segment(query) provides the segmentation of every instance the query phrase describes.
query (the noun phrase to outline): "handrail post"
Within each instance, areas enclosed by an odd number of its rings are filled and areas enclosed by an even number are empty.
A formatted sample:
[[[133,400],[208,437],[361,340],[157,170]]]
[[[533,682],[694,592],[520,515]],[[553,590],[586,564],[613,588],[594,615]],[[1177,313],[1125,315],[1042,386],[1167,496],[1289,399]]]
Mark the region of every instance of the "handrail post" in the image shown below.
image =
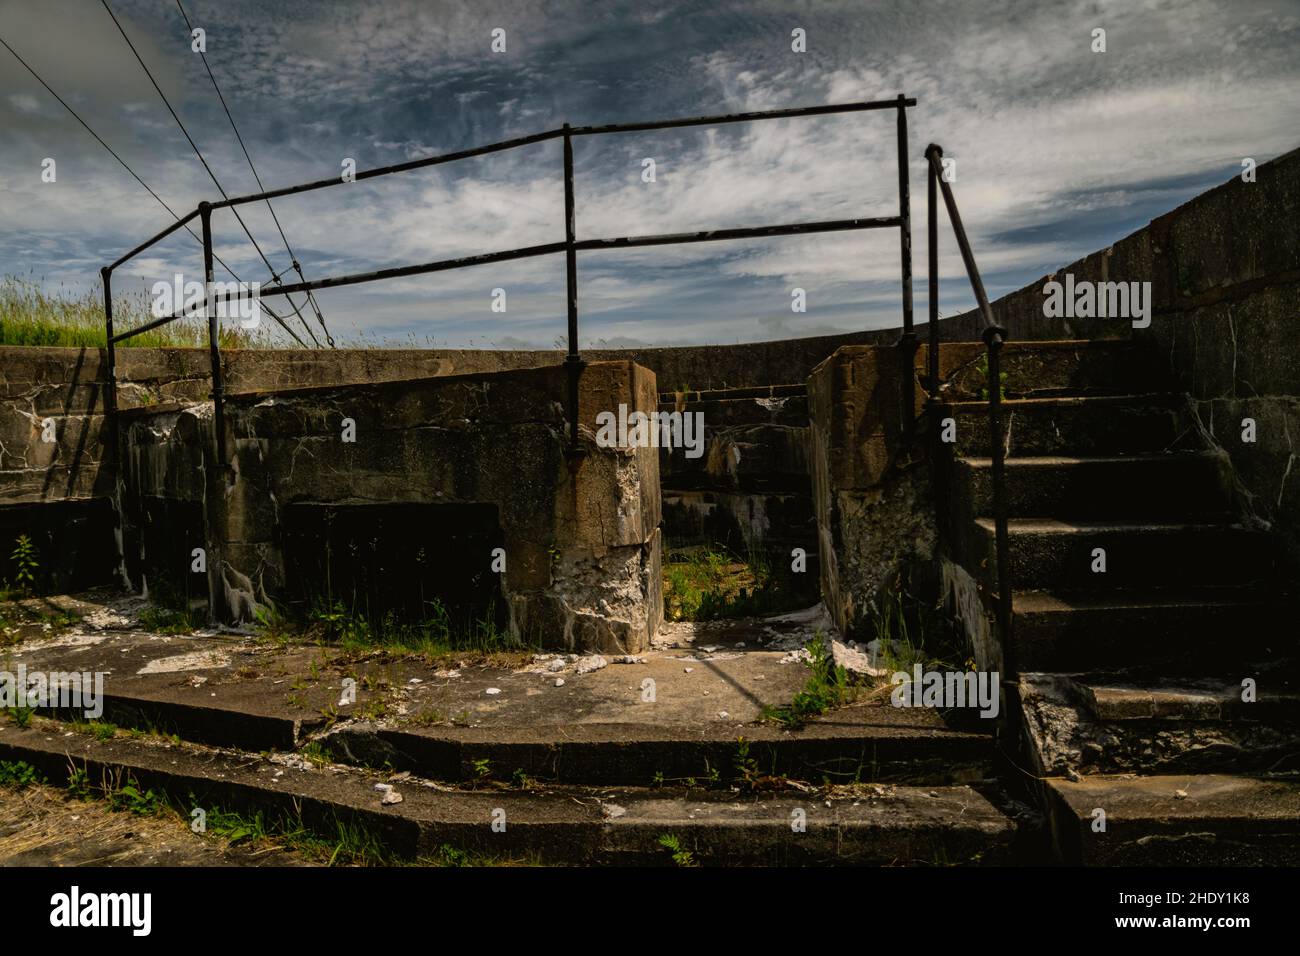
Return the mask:
[[[1008,521],[1008,509],[1005,476],[1005,438],[1001,405],[1000,351],[1004,343],[1004,332],[999,326],[988,326],[983,335],[987,348],[989,410],[994,519],[995,523],[995,555],[998,591],[997,611],[999,620],[1003,679],[1015,679],[1017,673],[1014,658],[1014,647],[1012,637],[1012,598],[1010,580]]]
[[[578,347],[577,303],[576,230],[572,137],[570,124],[564,123],[563,128],[563,150],[566,238],[567,320],[568,348],[565,363],[568,373],[570,416],[570,452],[576,454],[579,449],[579,378],[583,364]]]
[[[942,156],[942,149],[932,143],[926,150],[927,166],[928,303],[929,307],[928,350],[928,404],[938,403],[940,384],[939,341],[939,315],[938,242],[937,175],[931,155]]]
[[[106,342],[105,423],[109,435],[109,444],[110,460],[115,471],[120,467],[118,447],[117,426],[116,362],[113,321],[111,282],[112,269],[106,266],[101,269],[104,299]]]
[[[215,446],[217,464],[224,469],[226,462],[224,438],[224,411],[223,407],[224,393],[218,335],[219,327],[215,300],[213,295],[214,269],[214,260],[211,225],[211,204],[205,201],[200,203],[205,281],[205,310],[207,314],[214,414]]]
[[[903,427],[905,439],[910,446],[915,427],[915,356],[919,342],[914,331],[910,218],[910,189],[907,142],[906,97],[900,93],[897,98],[897,134],[900,240],[903,310],[903,331],[899,344],[903,360]]]

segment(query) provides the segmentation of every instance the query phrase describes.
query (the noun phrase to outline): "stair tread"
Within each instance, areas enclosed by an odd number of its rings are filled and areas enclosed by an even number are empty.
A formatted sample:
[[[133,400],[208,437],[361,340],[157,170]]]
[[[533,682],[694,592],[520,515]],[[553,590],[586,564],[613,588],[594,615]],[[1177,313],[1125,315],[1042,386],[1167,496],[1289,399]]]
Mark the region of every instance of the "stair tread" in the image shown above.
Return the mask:
[[[1094,394],[1064,395],[1038,397],[1004,398],[1000,404],[1003,409],[1069,408],[1088,405],[1092,406],[1104,404],[1119,405],[1138,405],[1147,404],[1172,405],[1182,400],[1178,393],[1157,392],[1150,393]],[[956,412],[988,412],[988,401],[965,400],[941,402],[941,409]]]
[[[1225,531],[1247,535],[1265,536],[1265,532],[1254,530],[1234,522],[1159,521],[1131,520],[1072,520],[1035,517],[1031,518],[1008,518],[1007,525],[1009,534],[1058,533],[1076,533],[1081,534],[1143,532],[1194,531]],[[986,517],[977,517],[974,523],[983,530],[991,533],[995,531],[994,519]]]
[[[1095,807],[1104,806],[1111,821],[1149,821],[1153,822],[1202,821],[1208,818],[1249,823],[1287,823],[1300,830],[1300,781],[1257,776],[1216,774],[1142,776],[1120,775],[1087,775],[1076,781],[1050,777],[1046,782],[1080,819],[1091,819]]]
[[[1122,589],[1090,592],[1030,590],[1018,591],[1013,595],[1013,607],[1016,612],[1035,613],[1080,610],[1121,610],[1141,608],[1202,608],[1282,605],[1283,601],[1275,595],[1248,588],[1226,588],[1218,589],[1198,588],[1194,590],[1168,589]]]
[[[1206,450],[1190,450],[1170,453],[1161,452],[1139,453],[1123,455],[1089,455],[1085,456],[1067,455],[1012,456],[1005,459],[1006,466],[1010,468],[1036,467],[1062,465],[1091,465],[1149,463],[1157,462],[1171,464],[1195,461],[1216,461],[1219,453]],[[961,456],[955,460],[974,468],[984,469],[992,466],[992,457],[978,456]]]

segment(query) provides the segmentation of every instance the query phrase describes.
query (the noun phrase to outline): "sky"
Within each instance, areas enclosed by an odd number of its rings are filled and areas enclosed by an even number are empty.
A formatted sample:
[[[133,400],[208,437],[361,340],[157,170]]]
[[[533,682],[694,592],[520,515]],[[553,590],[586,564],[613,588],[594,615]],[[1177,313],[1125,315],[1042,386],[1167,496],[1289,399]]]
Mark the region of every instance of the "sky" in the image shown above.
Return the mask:
[[[954,190],[992,299],[1110,243],[1240,171],[1243,157],[1262,162],[1300,146],[1300,5],[1293,0],[1117,0],[722,2],[318,0],[180,0],[192,24],[205,30],[208,61],[264,185],[270,188],[341,175],[346,158],[362,170],[552,129],[911,96],[909,154],[918,321],[926,308],[925,144],[936,141],[956,163]],[[897,214],[898,191],[895,113],[885,111],[582,138],[575,141],[577,238],[582,239]],[[582,347],[732,343],[899,326],[901,321],[899,234],[895,229],[580,253],[579,336]],[[274,209],[307,277],[315,279],[563,240],[562,156],[558,140],[516,150],[275,200]],[[4,49],[0,47],[0,271],[70,294],[99,289],[99,268],[168,225],[173,219]],[[99,0],[0,0],[0,34],[173,209],[185,213],[220,194]],[[317,300],[339,344],[553,348],[565,333],[565,257],[556,255],[321,291]],[[108,0],[228,195],[258,191],[175,0]],[[183,231],[128,263],[114,276],[114,290],[145,295],[156,280],[202,279],[201,246]],[[270,272],[229,212],[213,215],[217,254],[244,279],[266,282]],[[951,234],[940,229],[940,314],[953,315],[974,305]],[[291,262],[265,204],[243,207],[246,224],[277,272]],[[792,311],[793,289],[805,290],[806,312]],[[55,159],[55,182],[41,180],[44,159]],[[654,182],[643,181],[644,159],[655,160]],[[496,29],[504,30],[505,52],[491,49]],[[792,30],[803,30],[807,49],[795,51]],[[1105,30],[1105,52],[1094,51],[1096,28]]]

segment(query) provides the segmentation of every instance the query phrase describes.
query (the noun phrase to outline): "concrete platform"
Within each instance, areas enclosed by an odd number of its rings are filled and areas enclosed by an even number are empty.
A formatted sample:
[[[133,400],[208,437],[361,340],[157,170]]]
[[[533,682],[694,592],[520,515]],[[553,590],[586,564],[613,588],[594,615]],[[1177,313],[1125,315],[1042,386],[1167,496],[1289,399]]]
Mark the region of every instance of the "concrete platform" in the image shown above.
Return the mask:
[[[73,629],[53,637],[25,641],[7,651],[9,670],[105,673],[103,721],[176,735],[186,741],[251,751],[292,750],[313,739],[337,758],[361,765],[389,766],[452,781],[484,775],[508,779],[517,772],[558,782],[644,786],[658,780],[734,777],[742,737],[761,772],[813,780],[960,783],[983,779],[991,773],[992,747],[988,730],[955,726],[933,710],[892,707],[886,688],[864,689],[856,701],[793,730],[763,718],[764,709],[788,704],[810,676],[799,649],[819,630],[831,630],[821,611],[811,610],[773,618],[708,625],[667,625],[653,651],[633,658],[519,654],[425,660],[379,653],[351,658],[335,647],[267,643],[231,633],[166,636],[112,627]],[[356,702],[343,703],[344,680],[356,681]]]

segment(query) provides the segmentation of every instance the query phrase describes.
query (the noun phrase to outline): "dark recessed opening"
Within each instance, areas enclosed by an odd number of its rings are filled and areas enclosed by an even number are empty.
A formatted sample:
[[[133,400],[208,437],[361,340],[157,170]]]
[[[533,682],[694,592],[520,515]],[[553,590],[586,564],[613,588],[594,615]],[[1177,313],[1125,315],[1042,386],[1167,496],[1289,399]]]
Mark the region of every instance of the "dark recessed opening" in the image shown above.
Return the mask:
[[[418,623],[432,617],[440,604],[454,627],[465,627],[489,617],[498,628],[505,628],[507,618],[499,573],[492,570],[492,550],[504,546],[495,504],[384,504],[330,505],[303,503],[288,506],[282,511],[280,531],[290,612],[302,616],[322,607],[340,604],[349,612],[377,622],[387,617],[403,623]]]
[[[13,556],[18,537],[26,534],[34,548],[36,591],[46,594],[68,593],[113,583],[116,566],[115,519],[111,501],[105,498],[24,504],[0,505],[0,581],[16,581],[18,568]]]
[[[186,607],[194,600],[208,600],[207,573],[194,571],[194,548],[206,548],[203,505],[198,501],[143,496],[138,502],[138,546],[126,548],[128,573],[135,582],[143,581],[152,600],[158,605],[180,609]]]

